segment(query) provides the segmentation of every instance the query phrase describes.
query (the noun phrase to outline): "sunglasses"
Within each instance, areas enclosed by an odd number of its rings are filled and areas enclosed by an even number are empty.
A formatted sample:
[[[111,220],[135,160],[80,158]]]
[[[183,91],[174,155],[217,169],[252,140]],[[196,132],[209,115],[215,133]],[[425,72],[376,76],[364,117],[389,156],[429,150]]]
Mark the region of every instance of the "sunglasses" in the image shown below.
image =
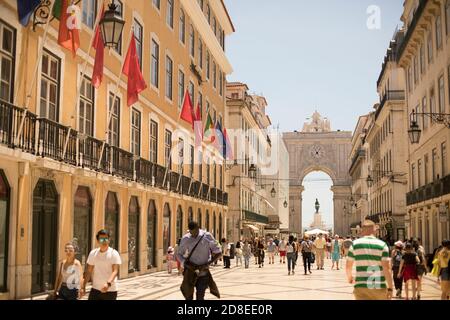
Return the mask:
[[[109,241],[109,238],[99,238],[99,242],[101,243],[105,243]]]

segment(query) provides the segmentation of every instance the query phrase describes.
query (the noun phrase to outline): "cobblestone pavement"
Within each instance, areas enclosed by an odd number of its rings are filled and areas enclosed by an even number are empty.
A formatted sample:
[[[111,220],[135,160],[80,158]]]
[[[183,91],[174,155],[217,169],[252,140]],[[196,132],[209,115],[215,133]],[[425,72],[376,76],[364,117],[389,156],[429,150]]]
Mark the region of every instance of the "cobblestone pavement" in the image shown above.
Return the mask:
[[[259,268],[252,260],[249,270],[242,267],[236,267],[232,259],[232,269],[223,269],[222,265],[212,268],[212,273],[221,293],[222,300],[353,300],[352,286],[347,283],[345,273],[345,260],[341,260],[341,270],[331,270],[331,260],[326,260],[325,270],[316,270],[315,265],[312,269],[312,274],[304,275],[302,263],[299,259],[295,275],[288,276],[286,264],[280,264],[278,259],[274,265],[265,263],[264,268]],[[170,275],[165,272],[160,272],[154,274],[120,281],[119,300],[126,300],[132,299],[141,300],[182,300],[183,298],[179,288],[183,278],[175,273]],[[423,281],[422,300],[428,300],[440,299],[440,288],[435,278],[425,277]],[[206,299],[211,300],[217,299],[207,291]]]

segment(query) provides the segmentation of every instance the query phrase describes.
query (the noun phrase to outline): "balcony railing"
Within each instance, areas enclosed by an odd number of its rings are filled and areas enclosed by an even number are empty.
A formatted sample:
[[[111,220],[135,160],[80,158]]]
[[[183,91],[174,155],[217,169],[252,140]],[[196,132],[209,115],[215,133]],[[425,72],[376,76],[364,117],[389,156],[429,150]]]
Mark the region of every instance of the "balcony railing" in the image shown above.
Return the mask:
[[[266,216],[261,215],[247,210],[243,210],[244,214],[244,220],[260,223],[267,224],[269,223],[269,218]]]
[[[408,193],[407,193],[406,197],[407,205],[411,205],[415,204],[435,198],[450,194],[450,175],[418,188]]]
[[[135,156],[131,153],[117,147],[109,145],[95,138],[78,132],[51,120],[44,118],[37,118],[36,115],[23,109],[4,102],[0,102],[0,144],[12,148],[20,148],[24,151],[29,153],[63,162],[71,165],[114,175],[125,179],[167,190],[170,183],[170,190],[175,192],[209,201],[213,201],[219,204],[228,205],[228,194],[216,188],[210,189],[209,185],[171,171],[159,165]],[[20,130],[19,140],[15,141]]]
[[[405,100],[405,91],[403,90],[387,90],[380,102],[380,105],[376,111],[375,115],[375,119],[377,119],[386,102],[389,101],[401,101]]]

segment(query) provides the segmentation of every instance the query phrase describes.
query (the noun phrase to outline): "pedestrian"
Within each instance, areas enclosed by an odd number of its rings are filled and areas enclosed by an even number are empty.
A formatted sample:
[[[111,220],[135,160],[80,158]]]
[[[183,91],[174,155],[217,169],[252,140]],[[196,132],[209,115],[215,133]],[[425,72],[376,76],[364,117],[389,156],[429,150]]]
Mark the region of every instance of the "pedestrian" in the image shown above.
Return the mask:
[[[249,261],[251,257],[252,253],[252,248],[250,243],[246,240],[243,247],[243,254],[245,266],[245,269],[248,269],[249,267]]]
[[[441,285],[441,300],[448,300],[450,297],[450,274],[449,269],[450,247],[450,241],[445,239],[442,243],[443,248],[439,251],[437,255],[438,259],[438,264],[440,269],[439,278]]]
[[[417,254],[414,249],[413,245],[411,243],[407,243],[405,247],[405,252],[402,258],[399,269],[399,273],[398,278],[402,277],[405,284],[406,300],[409,300],[409,286],[411,283],[412,289],[412,300],[416,300],[417,296],[417,285],[418,279],[417,270],[417,266],[420,262],[419,258]]]
[[[167,264],[167,268],[168,274],[172,274],[173,264],[175,259],[175,250],[171,245],[168,249],[166,258]]]
[[[230,269],[231,265],[230,254],[231,246],[224,237],[221,242],[222,244],[222,253],[224,264],[224,269]]]
[[[118,290],[117,278],[121,262],[121,257],[117,251],[109,246],[110,236],[109,231],[103,229],[97,232],[96,238],[100,247],[91,251],[87,260],[87,268],[85,276],[85,281],[83,281],[83,291],[85,291],[86,284],[92,279],[92,286],[88,300],[117,300]]]
[[[419,262],[417,266],[417,274],[418,278],[417,283],[417,300],[421,300],[422,283],[423,275],[428,273],[428,269],[427,262],[425,254],[425,250],[421,244],[421,242],[420,238],[413,240],[412,244],[417,255],[419,259]]]
[[[60,265],[58,273],[56,279],[54,295],[55,299],[62,300],[75,300],[80,299],[84,294],[83,290],[81,290],[83,281],[82,277],[83,273],[83,269],[80,261],[75,258],[75,255],[78,251],[76,247],[73,242],[68,242],[65,246],[66,259],[64,259]]]
[[[335,263],[338,271],[339,269],[339,264],[341,252],[341,243],[339,240],[339,235],[335,235],[335,239],[331,242],[332,260],[332,271],[334,268]]]
[[[320,233],[313,243],[316,256],[317,271],[318,270],[324,270],[324,262],[326,246],[327,242],[324,238],[322,233]]]
[[[347,257],[348,251],[351,246],[353,242],[351,238],[351,236],[347,236],[345,240],[342,243],[343,256],[346,257]]]
[[[280,256],[280,265],[281,263],[285,264],[286,262],[286,249],[287,243],[284,237],[283,237],[281,242],[280,242],[278,247]]]
[[[297,250],[297,246],[293,236],[289,236],[289,240],[286,245],[286,251],[288,270],[288,275],[290,275],[292,269],[292,273],[294,276],[295,272],[295,253]]]
[[[177,268],[178,272],[178,275],[180,275],[182,274],[182,270],[181,263],[178,258],[177,259],[178,253],[179,245],[181,241],[181,237],[179,240],[178,238],[177,244],[176,244],[174,249],[173,250],[173,255],[174,261],[176,261]]]
[[[242,265],[242,261],[243,253],[242,248],[241,241],[237,241],[235,249],[236,267],[238,267],[240,262],[241,267]]]
[[[265,244],[263,239],[259,239],[257,245],[257,250],[258,262],[259,268],[264,267],[265,249]]]
[[[312,274],[311,267],[312,252],[313,246],[313,242],[310,240],[308,235],[304,235],[304,238],[301,244],[301,251],[303,259],[304,270],[304,274],[307,275],[309,270],[309,274]]]
[[[327,241],[326,246],[326,253],[327,259],[330,259],[331,257],[331,249],[332,245],[331,240],[329,236],[327,236],[326,241]]]
[[[269,258],[269,264],[274,264],[275,255],[276,251],[276,245],[272,239],[269,239],[269,242],[267,246],[267,250]]]
[[[361,238],[354,241],[349,250],[346,265],[346,271],[348,282],[354,285],[354,295],[356,300],[383,300],[392,298],[393,282],[390,266],[390,257],[388,245],[375,237],[376,230],[376,226],[374,222],[370,220],[366,220],[362,223],[361,230]],[[353,277],[353,265],[356,264],[356,278]]]
[[[398,241],[394,244],[395,246],[396,247],[392,250],[391,255],[391,262],[393,274],[393,278],[395,286],[396,292],[396,297],[400,299],[402,298],[402,294],[403,278],[402,276],[398,277],[400,268],[400,264],[402,260],[403,254],[404,245],[402,241]]]
[[[197,300],[204,300],[205,292],[208,286],[212,295],[220,298],[220,293],[208,267],[221,257],[221,250],[214,238],[210,233],[200,229],[199,224],[192,220],[188,225],[189,232],[183,236],[180,243],[179,258],[184,269],[183,280],[180,289],[186,300],[193,300],[194,294],[194,289],[196,289],[196,296]],[[183,252],[188,252],[187,258],[181,254]]]

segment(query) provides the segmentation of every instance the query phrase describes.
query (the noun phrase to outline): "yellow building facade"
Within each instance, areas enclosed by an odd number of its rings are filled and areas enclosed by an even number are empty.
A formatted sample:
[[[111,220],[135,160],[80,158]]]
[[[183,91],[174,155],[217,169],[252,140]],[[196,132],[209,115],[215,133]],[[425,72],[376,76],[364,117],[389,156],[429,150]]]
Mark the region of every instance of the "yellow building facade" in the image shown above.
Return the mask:
[[[6,0],[0,3],[1,74],[0,117],[0,299],[24,298],[52,288],[57,267],[64,256],[64,245],[69,241],[76,241],[80,250],[77,256],[84,264],[90,250],[96,246],[95,234],[101,227],[111,230],[111,244],[121,255],[120,279],[165,269],[166,250],[186,233],[188,220],[196,220],[218,238],[226,233],[228,205],[223,157],[216,149],[204,143],[196,148],[191,125],[179,119],[184,93],[188,90],[195,106],[201,106],[203,120],[210,113],[214,121],[225,124],[225,78],[233,71],[225,53],[225,38],[235,30],[222,0],[196,1],[184,0],[115,1],[125,22],[119,49],[105,49],[103,84],[96,90],[90,83],[93,71],[95,50],[90,50],[97,13],[111,1],[85,0],[78,3],[81,19],[80,46],[75,57],[57,43],[59,20],[52,19],[45,37],[46,24],[34,25],[34,14],[26,28],[17,19],[16,1]],[[127,77],[119,75],[133,33],[135,38],[140,65],[147,87],[139,96],[139,101],[131,106],[127,106]],[[35,10],[51,10],[43,5]]]

